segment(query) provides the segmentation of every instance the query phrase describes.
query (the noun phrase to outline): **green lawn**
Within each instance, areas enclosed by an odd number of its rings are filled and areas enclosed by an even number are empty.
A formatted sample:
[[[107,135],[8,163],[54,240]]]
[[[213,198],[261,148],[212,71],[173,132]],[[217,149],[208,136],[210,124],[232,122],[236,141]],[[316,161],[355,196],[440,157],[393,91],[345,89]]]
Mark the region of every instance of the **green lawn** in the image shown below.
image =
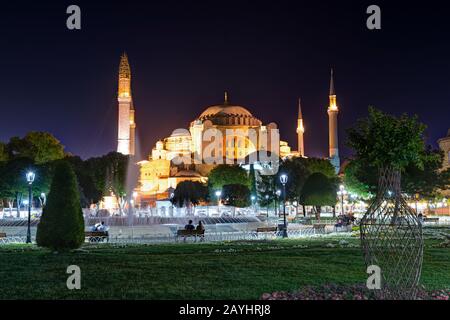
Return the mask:
[[[258,299],[262,293],[283,290],[295,290],[304,285],[315,285],[327,283],[350,284],[365,283],[364,265],[357,239],[346,239],[351,245],[339,246],[339,239],[323,239],[319,240],[284,240],[253,242],[237,242],[209,244],[136,245],[120,246],[106,245],[86,246],[76,252],[55,254],[34,246],[16,245],[0,246],[0,299]],[[422,284],[431,289],[450,287],[450,248],[431,248],[432,242],[427,240],[422,277]],[[82,290],[67,290],[66,285],[66,267],[72,264],[80,266],[82,274]],[[334,243],[336,247],[327,247],[328,243]]]

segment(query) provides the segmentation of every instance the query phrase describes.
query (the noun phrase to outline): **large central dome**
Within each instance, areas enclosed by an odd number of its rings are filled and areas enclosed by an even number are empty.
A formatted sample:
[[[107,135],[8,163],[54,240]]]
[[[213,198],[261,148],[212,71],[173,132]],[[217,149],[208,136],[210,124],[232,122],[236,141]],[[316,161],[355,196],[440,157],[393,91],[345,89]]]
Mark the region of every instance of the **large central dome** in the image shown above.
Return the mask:
[[[225,100],[223,104],[210,106],[200,115],[198,119],[202,121],[210,120],[214,125],[236,125],[259,126],[262,124],[261,121],[254,117],[250,111],[245,108],[241,106],[236,105],[232,105],[228,103],[227,95],[225,93]]]
[[[253,117],[253,115],[246,109],[244,107],[231,105],[217,105],[215,106],[211,106],[206,109],[200,116],[200,119],[218,115],[220,114],[223,115],[241,116],[248,117]]]

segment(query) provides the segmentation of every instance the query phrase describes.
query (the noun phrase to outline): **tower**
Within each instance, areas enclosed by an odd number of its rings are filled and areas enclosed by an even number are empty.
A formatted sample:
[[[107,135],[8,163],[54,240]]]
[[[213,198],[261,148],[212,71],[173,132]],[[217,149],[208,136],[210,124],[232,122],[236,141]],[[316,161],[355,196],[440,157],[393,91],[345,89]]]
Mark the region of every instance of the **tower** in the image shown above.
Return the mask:
[[[301,106],[301,100],[299,97],[298,104],[298,111],[297,128],[296,133],[297,131],[298,141],[298,151],[300,156],[303,157],[304,157],[305,154],[304,149],[304,140],[303,136],[305,129],[304,129],[302,113]]]
[[[129,64],[127,55],[124,53],[121,57],[119,68],[118,95],[118,140],[117,151],[125,155],[135,155],[135,130],[136,126],[135,121],[135,112],[132,99],[131,88],[131,70]]]
[[[329,124],[329,157],[332,164],[335,168],[337,174],[340,168],[340,162],[338,146],[338,123],[337,119],[339,110],[336,101],[336,95],[334,86],[333,69],[331,69],[330,85],[329,94],[329,104],[328,108]]]

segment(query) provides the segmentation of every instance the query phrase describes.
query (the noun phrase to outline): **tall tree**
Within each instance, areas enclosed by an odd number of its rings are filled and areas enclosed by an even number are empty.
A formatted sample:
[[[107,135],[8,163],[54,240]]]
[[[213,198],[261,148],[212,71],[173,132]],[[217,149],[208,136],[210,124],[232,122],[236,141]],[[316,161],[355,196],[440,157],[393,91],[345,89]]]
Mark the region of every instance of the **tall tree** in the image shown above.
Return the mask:
[[[337,203],[336,197],[337,187],[335,179],[326,177],[324,174],[317,172],[310,175],[306,181],[303,188],[302,193],[302,200],[306,205],[310,205],[314,207],[317,220],[320,220],[321,208],[323,206],[333,206]]]
[[[348,143],[356,152],[355,156],[345,173],[350,177],[344,178],[351,188],[360,189],[364,192],[375,194],[378,186],[377,181],[378,169],[390,167],[402,173],[402,191],[411,195],[418,193],[425,197],[433,197],[439,189],[449,185],[447,172],[440,172],[443,154],[439,151],[433,150],[425,145],[424,133],[426,126],[418,121],[417,116],[410,117],[405,114],[397,118],[382,112],[373,108],[369,108],[369,114],[367,118],[358,121],[356,126],[348,130]]]
[[[37,132],[33,131],[26,134],[24,138],[15,137],[11,138],[8,147],[10,156],[16,158],[23,158],[25,157],[33,160],[35,164],[40,164],[64,158],[65,155],[64,150],[64,146],[52,134],[45,132]]]
[[[210,192],[213,197],[215,191],[222,190],[223,186],[229,184],[240,184],[246,186],[248,189],[250,186],[250,178],[245,169],[239,166],[235,165],[231,165],[221,164],[214,168],[208,175],[208,184]]]
[[[358,161],[370,164],[378,168],[391,168],[395,170],[403,171],[408,165],[414,165],[419,168],[423,168],[423,159],[420,155],[425,151],[424,133],[426,126],[418,121],[417,116],[411,117],[405,114],[398,117],[393,116],[385,113],[372,107],[369,107],[369,113],[367,118],[358,120],[357,124],[348,130],[348,144],[355,152],[355,161]]]
[[[51,187],[43,213],[38,226],[36,238],[37,244],[42,247],[46,247],[56,251],[60,250],[73,249],[80,247],[84,240],[84,223],[78,190],[78,185],[75,174],[70,164],[65,161],[59,161],[56,167],[54,175],[52,180]]]
[[[20,215],[20,207],[22,203],[23,196],[27,193],[28,186],[26,180],[26,174],[29,170],[33,168],[34,165],[31,159],[25,158],[18,158],[11,160],[1,166],[0,179],[0,195],[2,199],[6,200],[9,208],[12,209],[14,205],[14,201],[16,203],[17,213],[17,217],[21,216]]]
[[[224,204],[227,205],[237,207],[247,207],[251,205],[250,192],[249,188],[247,186],[240,184],[228,184],[223,186],[222,197],[224,200]]]
[[[171,199],[172,204],[178,207],[187,207],[189,211],[192,206],[196,206],[202,201],[206,201],[208,194],[208,189],[205,185],[200,182],[194,181],[183,181],[179,183],[174,191],[174,195]]]
[[[8,154],[7,145],[4,143],[0,142],[0,163],[8,161],[9,157]]]

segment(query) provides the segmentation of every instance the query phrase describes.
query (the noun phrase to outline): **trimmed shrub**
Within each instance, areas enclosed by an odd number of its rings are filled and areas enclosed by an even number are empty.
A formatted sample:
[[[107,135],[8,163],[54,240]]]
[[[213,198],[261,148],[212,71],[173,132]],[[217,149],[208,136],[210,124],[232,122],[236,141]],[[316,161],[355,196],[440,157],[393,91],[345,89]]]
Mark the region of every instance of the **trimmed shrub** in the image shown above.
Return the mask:
[[[84,220],[80,202],[80,198],[76,176],[71,166],[65,161],[61,161],[56,166],[49,194],[47,198],[47,203],[44,208],[42,216],[38,225],[36,238],[38,246],[49,248],[58,251],[79,248],[84,240]]]

